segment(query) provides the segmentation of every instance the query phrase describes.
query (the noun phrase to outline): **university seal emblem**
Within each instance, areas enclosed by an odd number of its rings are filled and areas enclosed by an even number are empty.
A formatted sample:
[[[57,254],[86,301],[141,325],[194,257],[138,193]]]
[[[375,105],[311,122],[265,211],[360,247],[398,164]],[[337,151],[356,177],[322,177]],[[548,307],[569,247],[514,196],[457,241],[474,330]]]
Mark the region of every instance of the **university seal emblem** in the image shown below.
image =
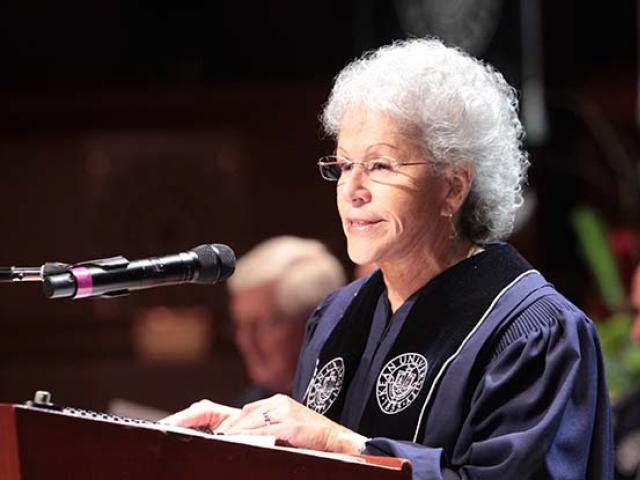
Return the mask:
[[[307,407],[319,413],[323,414],[327,412],[338,396],[342,387],[345,373],[344,361],[341,357],[337,357],[326,364],[316,373],[311,381],[305,403]]]
[[[388,362],[379,375],[376,386],[377,403],[382,411],[387,414],[395,414],[404,410],[416,399],[425,381],[428,365],[426,358],[422,355],[415,353],[406,353],[397,356]]]

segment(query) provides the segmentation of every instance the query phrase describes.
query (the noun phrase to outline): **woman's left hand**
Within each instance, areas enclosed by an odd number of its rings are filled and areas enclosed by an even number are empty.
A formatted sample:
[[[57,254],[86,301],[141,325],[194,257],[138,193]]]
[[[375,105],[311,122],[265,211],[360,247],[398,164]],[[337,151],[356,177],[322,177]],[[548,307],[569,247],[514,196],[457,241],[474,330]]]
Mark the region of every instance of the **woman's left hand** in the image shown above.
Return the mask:
[[[276,437],[278,441],[294,447],[334,452],[353,454],[359,453],[367,438],[352,431],[334,422],[322,415],[306,407],[286,395],[278,394],[268,398],[245,405],[240,411],[221,422],[216,431],[228,434],[245,435],[270,435]]]

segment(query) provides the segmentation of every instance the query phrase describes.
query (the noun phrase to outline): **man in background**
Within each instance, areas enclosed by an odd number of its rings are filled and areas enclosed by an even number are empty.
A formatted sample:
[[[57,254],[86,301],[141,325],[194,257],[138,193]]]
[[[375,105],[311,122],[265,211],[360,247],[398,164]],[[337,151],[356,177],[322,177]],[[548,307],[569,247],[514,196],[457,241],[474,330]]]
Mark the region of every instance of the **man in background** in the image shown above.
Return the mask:
[[[278,236],[260,243],[238,260],[234,274],[227,282],[230,293],[230,311],[235,331],[235,342],[243,358],[248,375],[253,385],[235,402],[238,406],[279,393],[290,394],[298,356],[303,339],[306,322],[314,308],[331,292],[345,284],[346,276],[340,263],[319,241],[291,236]]]

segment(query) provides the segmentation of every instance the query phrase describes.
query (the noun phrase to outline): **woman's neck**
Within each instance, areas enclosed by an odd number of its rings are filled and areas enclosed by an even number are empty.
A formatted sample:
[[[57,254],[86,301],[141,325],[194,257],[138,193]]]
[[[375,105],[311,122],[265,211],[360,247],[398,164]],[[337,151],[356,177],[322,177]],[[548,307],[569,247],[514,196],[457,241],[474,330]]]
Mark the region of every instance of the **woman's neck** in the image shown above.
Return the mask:
[[[382,271],[392,312],[396,311],[410,296],[442,272],[457,263],[465,259],[473,253],[475,245],[471,242],[466,240],[458,240],[452,244],[450,240],[445,248],[424,250],[415,254],[408,255],[398,260],[379,265]]]

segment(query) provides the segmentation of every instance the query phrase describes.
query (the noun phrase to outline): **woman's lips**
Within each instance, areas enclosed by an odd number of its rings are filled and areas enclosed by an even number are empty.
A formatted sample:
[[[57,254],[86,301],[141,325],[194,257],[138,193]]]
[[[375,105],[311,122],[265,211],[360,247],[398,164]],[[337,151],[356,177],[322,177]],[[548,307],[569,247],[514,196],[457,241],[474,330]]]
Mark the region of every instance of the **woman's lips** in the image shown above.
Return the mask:
[[[381,219],[366,219],[348,218],[346,223],[347,225],[347,231],[355,233],[365,233],[370,231],[376,228],[382,221]]]

